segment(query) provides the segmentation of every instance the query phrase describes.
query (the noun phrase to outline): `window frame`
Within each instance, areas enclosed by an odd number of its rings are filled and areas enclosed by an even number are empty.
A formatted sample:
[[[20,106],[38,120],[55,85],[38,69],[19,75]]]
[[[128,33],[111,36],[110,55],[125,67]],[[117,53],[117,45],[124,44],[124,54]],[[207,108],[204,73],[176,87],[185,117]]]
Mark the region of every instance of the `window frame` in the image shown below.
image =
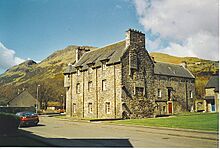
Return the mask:
[[[76,103],[73,103],[72,106],[72,112],[75,113],[76,113]]]
[[[190,91],[190,99],[194,98],[193,97],[193,91]]]
[[[110,113],[111,109],[111,107],[110,109],[111,103],[109,102],[105,102],[105,112],[106,114],[110,114],[111,112]]]
[[[88,113],[91,113],[89,114],[93,113],[92,103],[90,101],[88,104]]]
[[[102,70],[106,70],[107,66],[106,67],[107,62],[105,61],[103,61],[102,64]]]
[[[103,79],[102,82],[102,91],[106,91],[107,89],[107,83],[106,79]]]
[[[76,86],[76,93],[79,94],[80,94],[80,83],[77,83]]]
[[[161,89],[158,89],[157,92],[157,97],[161,98],[162,97],[162,93]]]
[[[88,92],[92,92],[92,88],[93,86],[92,81],[89,81],[88,84]]]

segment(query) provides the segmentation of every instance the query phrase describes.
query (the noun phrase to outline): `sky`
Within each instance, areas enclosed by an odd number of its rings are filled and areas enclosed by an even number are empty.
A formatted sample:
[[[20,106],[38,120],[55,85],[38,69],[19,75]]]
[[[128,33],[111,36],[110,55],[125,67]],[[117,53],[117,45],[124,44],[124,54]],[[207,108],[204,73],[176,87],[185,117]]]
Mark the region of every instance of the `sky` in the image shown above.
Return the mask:
[[[30,59],[39,62],[44,59],[57,50],[62,49],[70,45],[86,45],[99,47],[125,39],[125,31],[131,28],[139,30],[146,34],[146,47],[149,52],[161,52],[177,56],[193,56],[206,59],[215,60],[219,60],[219,5],[218,0],[188,0],[186,1],[168,0],[81,0],[0,0],[0,74],[9,68]]]

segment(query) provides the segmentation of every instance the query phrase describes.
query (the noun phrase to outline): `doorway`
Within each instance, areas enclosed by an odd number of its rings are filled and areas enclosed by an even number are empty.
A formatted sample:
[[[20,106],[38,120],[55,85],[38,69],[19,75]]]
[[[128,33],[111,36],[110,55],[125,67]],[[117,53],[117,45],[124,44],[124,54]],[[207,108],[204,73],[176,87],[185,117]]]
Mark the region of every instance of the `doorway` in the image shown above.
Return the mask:
[[[172,114],[172,103],[169,102],[168,105],[168,113],[171,114]]]

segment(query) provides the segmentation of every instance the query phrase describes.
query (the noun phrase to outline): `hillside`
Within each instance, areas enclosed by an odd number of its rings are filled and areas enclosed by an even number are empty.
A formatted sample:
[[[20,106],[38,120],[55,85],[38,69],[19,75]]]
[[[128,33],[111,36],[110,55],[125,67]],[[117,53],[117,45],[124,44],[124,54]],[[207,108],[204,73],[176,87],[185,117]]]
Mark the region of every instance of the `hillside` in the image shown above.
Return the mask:
[[[78,46],[72,45],[65,48],[66,49],[59,50],[55,52],[39,63],[38,64],[32,60],[25,61],[25,62],[13,67],[9,69],[4,73],[0,75],[0,95],[8,98],[13,99],[20,90],[27,89],[36,99],[36,88],[38,84],[40,84],[39,93],[39,98],[46,100],[51,100],[55,101],[61,99],[60,95],[65,95],[65,91],[63,87],[63,72],[66,68],[69,63],[75,63],[75,51]],[[96,48],[94,47],[84,46],[82,47],[89,48],[92,50]]]
[[[47,105],[47,101],[58,101],[62,100],[61,95],[65,95],[65,90],[63,86],[63,72],[66,68],[69,63],[75,63],[75,51],[78,46],[72,45],[65,48],[66,49],[59,50],[55,52],[39,63],[34,62],[33,60],[29,60],[25,62],[11,68],[4,73],[0,75],[0,97],[6,97],[12,100],[16,96],[19,91],[26,89],[36,98],[36,88],[38,84],[40,84],[39,93],[39,99]],[[191,57],[177,57],[166,54],[161,53],[157,53],[153,52],[155,53],[150,53],[151,57],[152,55],[156,61],[168,62],[178,64],[183,62],[187,62],[188,69],[196,76],[196,85],[197,97],[200,98],[204,93],[204,87],[208,80],[211,75],[215,73],[218,69],[218,62]],[[85,48],[89,48],[92,50],[97,49],[94,47],[84,46]]]

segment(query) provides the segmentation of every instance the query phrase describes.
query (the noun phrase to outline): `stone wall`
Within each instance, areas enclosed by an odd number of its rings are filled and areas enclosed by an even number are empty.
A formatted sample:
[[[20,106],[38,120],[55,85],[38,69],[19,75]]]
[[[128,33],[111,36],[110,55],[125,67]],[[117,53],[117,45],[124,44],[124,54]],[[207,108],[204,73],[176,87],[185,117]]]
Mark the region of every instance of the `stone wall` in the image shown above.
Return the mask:
[[[72,97],[72,101],[70,102],[70,95],[67,96],[67,103],[67,115],[71,115],[71,114],[68,113],[72,113],[72,117],[89,119],[102,118],[121,118],[121,82],[121,64],[118,64],[114,65],[106,66],[105,70],[104,71],[101,67],[92,69],[91,73],[90,74],[87,70],[85,71],[80,72],[80,75],[75,74],[77,73],[72,74],[72,87],[71,91]],[[110,102],[110,112],[106,114],[106,102]],[[102,80],[106,80],[106,90],[102,90]],[[79,87],[80,92],[78,94],[77,91],[77,84],[79,84],[80,88]],[[70,105],[72,104],[72,111],[68,110],[71,106]],[[89,87],[89,82],[91,83],[92,81],[92,86],[90,83],[90,90]],[[75,103],[75,111],[73,106]],[[68,90],[67,93],[71,94]],[[89,103],[90,105],[92,107],[89,107]],[[91,108],[90,110],[88,109]]]
[[[171,114],[168,110],[168,105],[169,103],[172,104],[172,114],[175,113],[179,113],[185,111],[191,111],[194,105],[195,89],[194,79],[190,79],[178,77],[166,76],[159,75],[155,75],[154,78],[155,96],[155,100],[156,104],[155,113],[156,115]],[[171,98],[169,101],[168,96],[168,89],[171,89]],[[158,97],[158,89],[161,90],[161,97]],[[192,93],[192,99],[191,96],[191,91]]]
[[[127,50],[122,57],[121,61],[122,65],[122,87],[123,85],[122,92],[123,112],[126,118],[127,117],[133,118],[144,117],[148,117],[152,116],[153,112],[153,101],[154,97],[153,96],[154,90],[153,83],[154,85],[153,72],[153,62],[150,57],[144,46],[145,45],[144,41],[145,38],[143,33],[132,31],[134,30],[129,30],[126,35],[126,40]]]

